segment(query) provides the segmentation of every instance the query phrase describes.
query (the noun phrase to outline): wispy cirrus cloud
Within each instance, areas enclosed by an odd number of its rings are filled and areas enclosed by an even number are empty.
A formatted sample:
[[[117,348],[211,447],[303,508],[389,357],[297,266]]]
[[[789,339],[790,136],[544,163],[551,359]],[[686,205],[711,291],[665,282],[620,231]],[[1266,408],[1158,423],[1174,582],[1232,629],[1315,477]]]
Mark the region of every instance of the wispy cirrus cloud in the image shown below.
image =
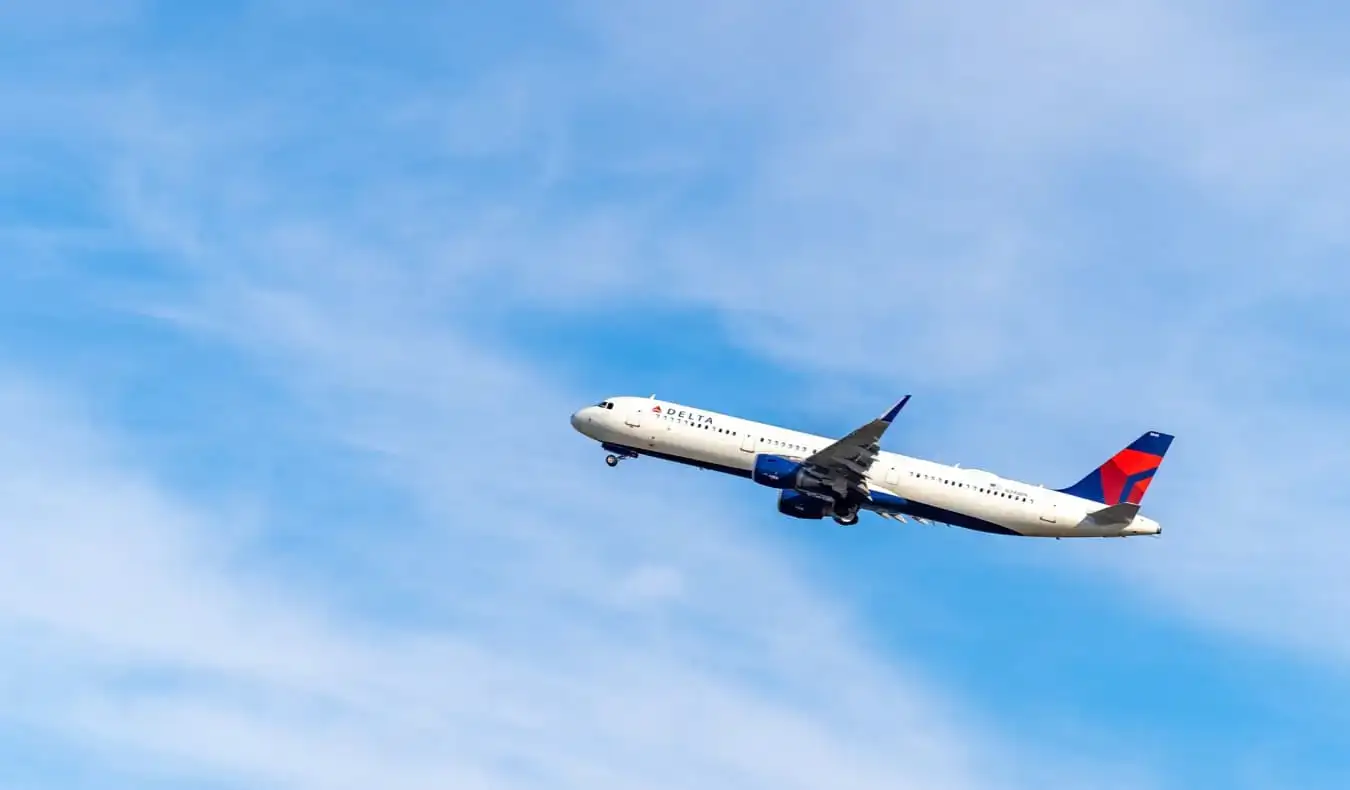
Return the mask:
[[[61,381],[98,381],[108,400],[96,409],[11,371],[3,385],[0,514],[6,551],[0,565],[0,626],[30,649],[7,658],[2,725],[136,785],[192,781],[223,785],[440,787],[810,785],[972,787],[1034,780],[1051,772],[1018,755],[1012,743],[896,663],[877,656],[844,611],[798,573],[789,554],[727,517],[739,504],[675,498],[653,477],[631,491],[595,490],[572,457],[581,454],[564,417],[582,398],[468,335],[456,310],[473,298],[453,290],[460,277],[489,276],[491,258],[520,256],[489,221],[468,223],[480,234],[443,246],[430,218],[386,225],[389,208],[426,192],[376,180],[358,201],[268,166],[285,141],[255,131],[270,109],[244,105],[230,122],[168,88],[150,87],[127,99],[60,106],[32,124],[75,118],[89,133],[68,129],[97,188],[78,196],[104,243],[78,249],[60,232],[50,235],[53,268],[38,267],[24,283],[88,322],[82,335],[118,360],[112,372],[69,353],[28,360]],[[192,381],[257,375],[276,381],[185,405],[194,434],[225,418],[248,426],[230,453],[255,466],[304,424],[313,445],[252,493],[244,469],[223,463],[193,484],[170,483],[198,452],[220,452],[211,434],[165,448],[153,409],[121,389],[145,381],[171,399]],[[103,316],[108,307],[159,322],[142,337],[171,337],[193,349],[162,370],[144,344],[94,336],[98,322],[72,302]],[[298,500],[317,478],[367,490],[376,506],[319,517]],[[338,450],[362,458],[355,468],[332,469]],[[221,508],[240,488],[264,501]],[[119,272],[100,267],[129,252],[134,263]]]
[[[971,407],[1007,419],[1011,402],[1087,432],[1073,443],[1085,468],[1145,427],[1169,429],[1182,437],[1151,502],[1172,526],[1163,558],[1111,562],[1196,617],[1344,661],[1341,622],[1349,596],[1327,547],[1342,547],[1335,468],[1344,429],[1341,301],[1350,285],[1338,260],[1345,241],[1338,208],[1346,200],[1346,73],[1327,67],[1326,51],[1295,46],[1314,37],[1271,25],[1261,5],[1115,3],[1067,11],[1053,4],[1029,2],[936,9],[859,3],[787,14],[750,2],[705,15],[660,9],[591,15],[633,92],[693,103],[751,152],[735,193],[719,195],[718,210],[673,218],[662,230],[674,249],[646,285],[661,296],[719,311],[735,341],[805,372],[949,392],[986,388],[999,403]],[[1039,480],[1066,477],[1061,461],[1025,449],[1043,446],[1045,427],[979,424],[959,444],[1010,470],[1018,462]],[[750,44],[767,38],[787,45],[764,48]]]
[[[951,410],[914,421],[905,440],[1033,479],[1059,480],[1072,451],[1088,467],[1145,426],[1182,435],[1148,503],[1169,524],[1165,541],[1053,554],[1054,578],[1077,598],[1080,574],[1093,573],[1089,609],[1100,605],[1100,571],[1167,614],[1342,663],[1345,590],[1334,567],[1333,433],[1342,425],[1332,381],[1308,394],[1285,384],[1339,364],[1304,338],[1339,339],[1336,206],[1340,85],[1228,7],[1118,3],[1073,12],[1029,1],[996,8],[734,3],[690,9],[596,9],[550,20],[557,38],[515,36],[481,60],[427,41],[473,28],[474,14],[443,13],[369,29],[352,9],[311,8],[222,26],[204,51],[135,55],[106,29],[80,32],[84,60],[101,66],[96,88],[52,70],[53,89],[9,88],[29,113],[6,132],[9,170],[39,162],[82,174],[59,192],[79,215],[7,220],[3,240],[31,266],[26,286],[164,320],[155,330],[197,350],[173,376],[118,345],[121,372],[79,370],[76,381],[135,374],[162,387],[230,365],[264,380],[221,401],[258,435],[307,445],[267,486],[264,513],[247,530],[155,476],[183,453],[123,465],[98,461],[99,422],[12,404],[9,419],[53,451],[39,477],[97,482],[70,502],[100,502],[143,530],[117,565],[54,551],[57,544],[122,545],[103,512],[58,511],[49,492],[11,523],[31,538],[12,558],[11,617],[38,623],[60,676],[29,663],[19,675],[63,701],[13,715],[64,742],[116,750],[109,762],[177,765],[181,775],[332,787],[386,773],[383,783],[530,786],[534,783],[839,783],[974,788],[1006,773],[1076,785],[1109,771],[1124,787],[1150,784],[1151,760],[1131,755],[1047,769],[1007,755],[1025,741],[983,728],[872,641],[882,629],[803,577],[816,567],[752,526],[768,500],[636,466],[621,489],[596,490],[563,417],[588,396],[540,363],[554,348],[501,342],[500,325],[613,323],[596,358],[670,314],[716,315],[718,343],[823,384],[802,411],[841,413],[912,387]],[[345,515],[288,500],[321,481],[388,506]],[[178,696],[103,682],[148,668],[191,676]],[[980,543],[971,564],[1051,558],[1043,548]],[[338,57],[327,36],[376,49],[404,41],[401,58]],[[1297,536],[1268,529],[1292,503],[1305,526]],[[62,599],[42,578],[90,578]],[[46,356],[58,379],[87,361]],[[45,431],[80,424],[73,448]],[[988,610],[964,628],[994,628]],[[72,644],[91,656],[66,665]],[[1296,305],[1304,322],[1279,322]]]
[[[1040,771],[1004,753],[922,686],[869,656],[839,612],[794,577],[774,552],[707,506],[686,503],[651,520],[631,520],[657,492],[648,482],[629,499],[589,492],[563,462],[514,479],[478,462],[492,432],[503,446],[547,435],[539,416],[511,426],[517,403],[470,397],[407,401],[398,392],[362,396],[378,427],[344,425],[388,449],[399,477],[418,498],[421,516],[404,522],[376,519],[358,544],[366,557],[332,582],[302,557],[284,561],[282,576],[253,533],[166,492],[135,458],[47,393],[9,376],[0,415],[7,437],[0,514],[5,544],[0,602],[5,631],[30,648],[6,658],[5,721],[60,739],[132,776],[329,787],[361,785],[511,787],[564,784],[813,786],[832,777],[857,786],[976,787],[989,775]],[[443,359],[488,394],[504,383],[531,387],[542,405],[559,402],[525,373],[455,354]],[[396,616],[342,607],[326,585],[351,585],[358,601],[394,596],[415,604]],[[545,437],[541,456],[566,455]],[[477,429],[450,414],[475,413]],[[340,407],[329,418],[351,420]],[[509,514],[494,503],[517,503]]]

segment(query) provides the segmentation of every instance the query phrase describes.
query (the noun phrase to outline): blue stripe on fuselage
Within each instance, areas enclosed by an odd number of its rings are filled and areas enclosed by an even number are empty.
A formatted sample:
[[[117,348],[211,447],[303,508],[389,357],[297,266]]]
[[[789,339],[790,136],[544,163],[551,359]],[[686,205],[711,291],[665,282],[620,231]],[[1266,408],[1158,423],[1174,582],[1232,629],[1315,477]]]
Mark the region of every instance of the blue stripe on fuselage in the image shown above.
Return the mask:
[[[961,513],[940,508],[880,491],[872,491],[872,502],[863,504],[864,509],[906,515],[986,533],[1016,536],[1023,534],[1000,525]],[[611,443],[601,443],[605,450],[618,453],[634,453],[749,479],[752,475],[751,471],[662,452]]]
[[[872,503],[863,506],[868,510],[902,514],[987,533],[1022,537],[1021,533],[998,524],[957,512],[948,510],[879,491],[872,491]]]

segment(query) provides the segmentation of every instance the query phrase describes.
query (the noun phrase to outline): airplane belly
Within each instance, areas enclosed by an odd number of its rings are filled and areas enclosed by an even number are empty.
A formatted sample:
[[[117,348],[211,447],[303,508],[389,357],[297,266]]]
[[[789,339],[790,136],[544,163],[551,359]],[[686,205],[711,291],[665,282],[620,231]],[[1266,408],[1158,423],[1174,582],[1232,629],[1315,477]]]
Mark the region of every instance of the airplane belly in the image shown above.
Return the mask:
[[[911,504],[907,507],[899,507],[900,511],[936,521],[979,531],[1029,535],[1024,520],[1012,508],[974,498],[970,495],[955,491],[945,486],[928,486],[920,485],[896,491]]]

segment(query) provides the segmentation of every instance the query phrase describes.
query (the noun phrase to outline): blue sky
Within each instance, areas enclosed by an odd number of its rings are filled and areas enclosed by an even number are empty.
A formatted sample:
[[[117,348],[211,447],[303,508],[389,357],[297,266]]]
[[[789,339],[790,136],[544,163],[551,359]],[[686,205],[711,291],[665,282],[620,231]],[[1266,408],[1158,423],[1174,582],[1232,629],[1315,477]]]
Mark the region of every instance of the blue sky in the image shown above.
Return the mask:
[[[401,4],[390,10],[339,2],[181,4],[117,1],[15,4],[0,37],[0,434],[0,786],[7,788],[941,788],[1342,788],[1350,778],[1350,614],[1343,469],[1350,421],[1347,340],[1350,75],[1343,58],[1348,12],[1332,4],[1108,2],[1075,8],[1042,0],[962,4],[785,2]],[[575,407],[614,394],[648,394],[838,435],[914,392],[887,448],[1065,486],[1147,428],[1179,436],[1147,500],[1164,539],[1090,542],[1017,540],[869,520],[850,530],[780,518],[771,493],[736,480],[646,461],[611,470],[566,421]]]

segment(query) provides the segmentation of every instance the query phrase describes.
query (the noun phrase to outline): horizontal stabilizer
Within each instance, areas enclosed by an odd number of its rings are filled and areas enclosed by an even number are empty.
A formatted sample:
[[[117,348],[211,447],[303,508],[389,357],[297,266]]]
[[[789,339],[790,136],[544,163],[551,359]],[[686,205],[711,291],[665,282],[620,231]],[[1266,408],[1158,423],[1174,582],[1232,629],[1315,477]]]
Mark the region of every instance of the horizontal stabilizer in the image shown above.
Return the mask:
[[[1140,506],[1134,503],[1124,502],[1101,509],[1089,514],[1088,518],[1098,525],[1103,527],[1129,524],[1139,512]]]

